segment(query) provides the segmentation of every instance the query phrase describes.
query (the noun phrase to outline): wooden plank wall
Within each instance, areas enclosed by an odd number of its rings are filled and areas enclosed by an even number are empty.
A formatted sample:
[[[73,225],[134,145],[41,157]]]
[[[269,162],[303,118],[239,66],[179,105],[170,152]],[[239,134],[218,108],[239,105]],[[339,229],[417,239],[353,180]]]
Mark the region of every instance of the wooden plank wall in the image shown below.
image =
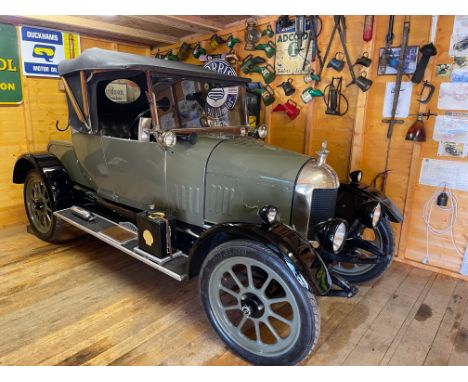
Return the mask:
[[[70,140],[70,132],[58,132],[55,127],[57,119],[61,127],[66,127],[68,116],[65,93],[59,89],[59,80],[51,78],[28,77],[22,76],[24,99],[23,103],[19,105],[0,105],[0,160],[0,215],[0,228],[23,223],[27,221],[23,206],[22,186],[13,184],[11,180],[13,167],[17,157],[22,153],[29,151],[44,151],[49,140],[55,139]],[[82,51],[88,48],[95,47],[146,55],[150,54],[150,47],[143,45],[124,43],[101,39],[81,36],[80,42]]]
[[[328,162],[337,172],[341,180],[345,180],[349,171],[360,168],[364,171],[364,180],[369,183],[379,171],[383,170],[386,146],[386,126],[382,122],[383,95],[387,81],[394,81],[395,76],[377,76],[378,49],[384,45],[388,16],[375,16],[373,41],[366,43],[362,41],[363,16],[347,16],[347,40],[352,62],[367,50],[374,62],[366,72],[374,82],[368,93],[362,93],[354,85],[343,90],[350,103],[350,109],[344,117],[325,116],[325,105],[320,98],[304,106],[299,95],[306,86],[301,76],[291,76],[297,92],[291,97],[300,106],[301,112],[298,118],[292,122],[284,113],[273,113],[272,109],[277,104],[262,109],[262,119],[270,127],[269,142],[287,149],[314,155],[324,139],[328,139],[330,152]],[[435,188],[418,185],[420,165],[422,157],[437,158],[437,143],[431,140],[434,119],[426,122],[428,142],[421,144],[404,141],[404,135],[416,117],[409,117],[404,124],[396,127],[392,141],[389,164],[391,171],[386,192],[405,213],[406,219],[403,226],[394,225],[399,247],[397,260],[459,277],[459,270],[462,258],[456,254],[448,240],[431,239],[430,256],[430,265],[422,265],[421,260],[426,253],[425,228],[422,218],[422,207]],[[68,135],[55,132],[55,120],[66,122],[65,96],[58,88],[57,80],[24,78],[25,102],[22,106],[0,106],[0,129],[2,150],[5,154],[0,159],[0,175],[6,180],[0,183],[0,227],[25,222],[20,187],[10,184],[12,166],[16,156],[23,151],[44,149],[48,139],[62,139]],[[453,62],[447,53],[453,24],[453,16],[440,16],[436,43],[439,53],[431,62],[425,76],[437,85],[443,80],[433,77],[436,63]],[[82,50],[93,46],[141,54],[156,54],[149,47],[82,36],[81,41]],[[459,202],[459,213],[455,236],[460,249],[465,247],[468,237],[468,194],[456,191]],[[409,44],[421,46],[429,41],[431,16],[412,16]],[[236,53],[241,59],[250,53],[264,56],[263,52],[244,52],[244,25],[241,23],[219,32],[220,36],[226,37],[231,33],[243,41],[235,46]],[[333,24],[333,17],[322,16],[324,28],[318,41],[323,55]],[[224,53],[229,49],[223,44],[216,51],[209,48],[210,34],[185,39],[190,43],[200,42],[210,54]],[[345,86],[350,80],[346,69],[339,73],[327,68],[323,74],[319,88],[323,90],[333,76],[343,76]],[[284,102],[288,99],[277,85],[290,76],[278,76],[272,85],[275,90],[277,102]],[[400,45],[403,16],[396,16],[394,46]],[[421,109],[417,99],[421,85],[414,85],[411,112],[416,113]],[[269,22],[274,27],[277,15],[258,19],[259,28],[263,30]],[[436,109],[437,91],[428,107],[431,111],[444,112]],[[340,51],[337,35],[331,52]],[[253,81],[262,81],[260,75],[255,73],[250,76]],[[165,47],[162,52],[172,48],[176,52],[179,44]],[[187,63],[202,64],[191,56]],[[269,41],[264,36],[260,42]],[[267,61],[274,65],[274,58]],[[18,128],[12,130],[12,124]]]

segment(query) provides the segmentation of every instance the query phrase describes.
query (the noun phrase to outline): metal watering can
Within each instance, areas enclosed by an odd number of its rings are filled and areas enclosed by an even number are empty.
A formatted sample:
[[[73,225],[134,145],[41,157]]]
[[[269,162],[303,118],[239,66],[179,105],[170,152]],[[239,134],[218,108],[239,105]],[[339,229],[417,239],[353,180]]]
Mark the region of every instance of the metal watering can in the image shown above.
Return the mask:
[[[266,84],[268,84],[274,81],[276,77],[275,71],[272,65],[268,64],[267,65],[260,67],[262,66],[253,66],[251,70],[254,72],[261,74]]]
[[[261,50],[265,51],[266,56],[269,58],[273,57],[276,53],[276,47],[275,43],[270,40],[267,43],[261,44],[256,45],[255,48],[257,50]]]

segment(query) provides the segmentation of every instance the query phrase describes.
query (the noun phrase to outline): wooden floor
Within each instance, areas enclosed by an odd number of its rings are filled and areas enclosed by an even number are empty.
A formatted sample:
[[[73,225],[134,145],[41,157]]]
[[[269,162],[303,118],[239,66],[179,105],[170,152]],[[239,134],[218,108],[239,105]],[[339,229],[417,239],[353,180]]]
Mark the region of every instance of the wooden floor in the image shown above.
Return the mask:
[[[197,280],[180,283],[88,236],[73,238],[59,245],[47,244],[26,233],[25,226],[0,231],[0,365],[187,365],[237,365],[246,363],[232,355],[217,337],[205,318],[198,300]],[[316,350],[306,364],[315,365],[468,365],[468,283],[395,262],[383,277],[373,284],[362,286],[358,295],[352,299],[320,298],[321,320],[321,336]]]

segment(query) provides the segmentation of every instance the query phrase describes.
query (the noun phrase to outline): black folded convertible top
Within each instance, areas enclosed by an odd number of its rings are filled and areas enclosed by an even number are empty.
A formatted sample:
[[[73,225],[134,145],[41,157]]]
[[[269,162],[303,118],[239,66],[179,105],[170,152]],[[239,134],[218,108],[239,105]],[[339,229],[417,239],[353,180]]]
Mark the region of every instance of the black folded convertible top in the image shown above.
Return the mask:
[[[216,80],[225,81],[233,83],[243,83],[250,82],[250,79],[241,77],[234,77],[206,69],[196,65],[189,64],[173,61],[158,59],[150,57],[95,48],[91,48],[84,51],[78,58],[60,61],[58,67],[59,74],[63,76],[71,73],[86,70],[147,70],[166,75],[175,75],[206,78],[208,80]]]

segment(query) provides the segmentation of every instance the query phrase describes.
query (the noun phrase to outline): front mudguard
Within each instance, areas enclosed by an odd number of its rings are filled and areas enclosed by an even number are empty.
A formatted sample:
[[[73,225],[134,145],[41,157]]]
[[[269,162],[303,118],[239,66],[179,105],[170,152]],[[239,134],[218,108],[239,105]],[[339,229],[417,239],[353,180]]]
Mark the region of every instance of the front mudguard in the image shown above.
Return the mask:
[[[356,219],[360,219],[360,210],[363,203],[374,200],[381,202],[383,213],[391,222],[400,223],[403,221],[403,216],[398,208],[388,197],[378,190],[366,184],[352,183],[342,183],[339,188],[337,200],[336,211],[337,217],[347,220],[350,227]]]
[[[225,223],[216,225],[203,232],[194,244],[189,254],[188,269],[189,277],[193,277],[199,273],[203,261],[211,250],[221,243],[236,239],[245,239],[255,241],[264,245],[279,257],[291,271],[301,285],[313,293],[320,295],[326,295],[332,287],[332,279],[326,265],[318,254],[305,239],[295,231],[280,222],[271,225],[248,223]]]

